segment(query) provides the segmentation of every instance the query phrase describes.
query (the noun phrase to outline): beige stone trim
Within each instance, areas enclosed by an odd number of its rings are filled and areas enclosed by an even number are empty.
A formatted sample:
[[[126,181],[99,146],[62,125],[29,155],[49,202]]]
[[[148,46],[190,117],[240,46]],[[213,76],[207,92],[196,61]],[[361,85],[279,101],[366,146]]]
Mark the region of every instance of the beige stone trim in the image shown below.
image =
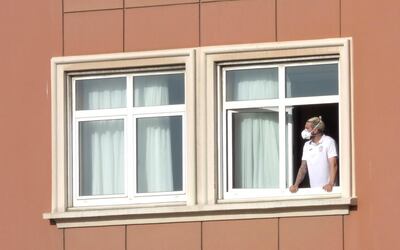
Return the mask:
[[[52,74],[52,211],[43,215],[44,219],[54,220],[58,227],[73,227],[175,222],[240,219],[347,214],[350,206],[355,204],[355,180],[353,83],[351,38],[336,38],[318,40],[218,46],[160,51],[107,54],[101,55],[79,56],[53,58],[51,62]],[[308,197],[286,197],[254,200],[230,201],[218,200],[218,135],[216,107],[217,103],[217,89],[216,80],[218,63],[235,60],[266,60],[285,57],[309,57],[338,55],[340,68],[340,114],[341,142],[340,146],[341,186],[342,192],[337,194]],[[176,64],[185,65],[187,74],[186,102],[187,114],[187,138],[188,142],[187,157],[187,203],[178,203],[103,207],[69,208],[67,171],[68,167],[67,101],[66,73],[80,70],[114,69],[151,66],[157,67]]]

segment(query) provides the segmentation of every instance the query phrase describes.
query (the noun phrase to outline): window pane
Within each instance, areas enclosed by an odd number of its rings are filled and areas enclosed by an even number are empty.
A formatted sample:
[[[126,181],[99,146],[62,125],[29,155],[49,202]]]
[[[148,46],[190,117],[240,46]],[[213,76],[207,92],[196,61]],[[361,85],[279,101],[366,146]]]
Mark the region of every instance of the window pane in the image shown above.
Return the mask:
[[[124,120],[108,120],[106,121],[85,121],[79,123],[79,149],[80,161],[79,165],[80,177],[80,195],[103,195],[120,194],[124,193]]]
[[[137,76],[133,78],[134,84],[134,107],[150,106],[167,105],[180,104],[184,104],[184,74],[180,73],[180,74],[153,75],[141,76]]]
[[[182,191],[182,116],[171,116],[172,117],[137,118],[137,187],[138,193],[161,192]]]
[[[235,70],[231,70],[227,71],[226,76],[226,97],[227,101],[239,101],[252,100],[271,99],[278,98],[278,68],[269,68],[267,69],[255,69]]]
[[[294,66],[286,68],[286,97],[304,97],[311,96],[334,95],[338,95],[338,64],[326,64],[324,65]]]
[[[102,109],[121,108],[126,107],[126,77],[119,77],[117,78],[103,78],[99,79],[77,80],[76,83],[76,110],[91,110]]]
[[[278,112],[242,112],[234,114],[232,118],[233,126],[233,188],[279,188],[279,139]]]

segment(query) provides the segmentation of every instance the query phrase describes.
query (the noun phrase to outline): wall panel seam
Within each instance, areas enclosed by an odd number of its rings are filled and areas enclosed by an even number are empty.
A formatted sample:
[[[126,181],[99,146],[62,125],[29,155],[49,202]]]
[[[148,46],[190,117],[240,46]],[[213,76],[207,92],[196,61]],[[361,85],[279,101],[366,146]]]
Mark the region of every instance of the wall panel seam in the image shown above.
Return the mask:
[[[62,233],[63,238],[62,239],[62,246],[63,250],[66,250],[65,245],[65,230],[67,229],[61,229],[63,230]]]
[[[126,9],[134,9],[147,8],[164,7],[174,6],[189,5],[199,5],[199,2],[190,2],[188,3],[179,3],[163,4],[159,4],[144,6],[137,6],[123,7]]]
[[[205,222],[200,222],[200,228],[201,226],[200,235],[200,249],[203,250],[203,223]]]
[[[124,229],[125,237],[125,250],[129,249],[127,247],[127,240],[128,242],[127,235],[127,225],[124,226],[125,231]]]
[[[125,31],[126,33],[125,26],[126,28],[125,21],[126,20],[125,17],[126,12],[125,9],[125,0],[123,0],[123,24],[121,25],[123,25],[122,29],[123,27],[122,33],[123,31],[122,38],[122,51],[125,52]]]
[[[277,218],[277,249],[280,250],[280,218]]]
[[[342,0],[338,0],[339,2],[339,36],[342,37]]]
[[[201,7],[202,9],[200,2],[198,5],[198,18],[199,22],[198,27],[198,46],[202,46],[201,35],[202,37],[201,28]]]
[[[278,27],[277,22],[278,24],[278,5],[277,7],[278,3],[277,0],[275,0],[275,41],[278,41]]]
[[[64,19],[64,0],[61,0],[61,9],[62,21],[61,25],[62,25],[61,29],[62,33],[62,42],[61,40],[62,46],[62,55],[65,56],[65,41],[64,28],[65,24]]]
[[[123,10],[124,8],[122,7],[120,8],[112,8],[96,9],[80,10],[74,11],[70,11],[62,12],[65,14],[82,13],[95,12],[108,11],[119,10]]]
[[[342,215],[342,249],[344,250],[345,248],[345,237],[344,230],[345,232],[344,221],[344,215]]]

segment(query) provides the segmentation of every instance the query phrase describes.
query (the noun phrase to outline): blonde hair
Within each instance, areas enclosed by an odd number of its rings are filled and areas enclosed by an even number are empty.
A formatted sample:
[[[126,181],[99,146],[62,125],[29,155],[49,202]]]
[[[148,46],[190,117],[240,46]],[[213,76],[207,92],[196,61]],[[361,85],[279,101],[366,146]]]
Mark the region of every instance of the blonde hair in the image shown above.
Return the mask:
[[[322,120],[322,117],[320,116],[318,117],[313,117],[308,119],[307,122],[310,123],[311,123],[312,127],[318,129],[319,131],[323,133],[325,130],[325,124]]]

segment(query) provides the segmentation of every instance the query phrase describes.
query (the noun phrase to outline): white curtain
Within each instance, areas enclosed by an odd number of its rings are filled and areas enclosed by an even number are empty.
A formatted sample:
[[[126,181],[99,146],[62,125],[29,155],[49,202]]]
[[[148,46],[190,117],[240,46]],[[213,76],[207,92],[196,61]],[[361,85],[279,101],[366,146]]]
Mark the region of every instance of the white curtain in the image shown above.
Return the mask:
[[[139,193],[158,192],[165,192],[174,191],[174,186],[173,149],[171,143],[171,126],[170,117],[153,117],[151,118],[141,118],[137,119],[137,166],[138,176],[137,181],[138,183],[137,188]],[[169,104],[169,99],[168,78],[161,76],[146,76],[144,77],[136,77],[134,80],[134,92],[135,106],[147,106],[164,105]]]
[[[80,176],[80,195],[107,195],[124,193],[124,123],[122,119],[117,120],[106,120],[86,121],[80,122]],[[78,93],[82,98],[78,100],[77,106],[87,110],[113,108],[123,107],[126,105],[125,78],[111,78],[107,79],[86,80],[78,83],[77,89]],[[82,99],[82,103],[78,102]]]
[[[234,188],[275,188],[279,187],[279,117],[277,112],[262,110],[261,112],[243,111],[233,114],[234,138],[234,147],[233,151],[234,165]],[[247,73],[243,72],[235,78],[237,89],[234,89],[234,96],[236,100],[246,100],[276,98],[278,95],[278,85],[276,72],[270,71],[250,71]]]
[[[233,94],[233,101],[256,100],[265,99],[269,99],[278,98],[278,74],[277,69],[261,69],[241,70],[237,72],[233,72],[232,79],[233,81],[231,85]]]
[[[81,80],[77,82],[77,106],[79,110],[87,110],[104,109],[119,108],[126,107],[126,78],[105,78],[103,79],[99,79]]]

